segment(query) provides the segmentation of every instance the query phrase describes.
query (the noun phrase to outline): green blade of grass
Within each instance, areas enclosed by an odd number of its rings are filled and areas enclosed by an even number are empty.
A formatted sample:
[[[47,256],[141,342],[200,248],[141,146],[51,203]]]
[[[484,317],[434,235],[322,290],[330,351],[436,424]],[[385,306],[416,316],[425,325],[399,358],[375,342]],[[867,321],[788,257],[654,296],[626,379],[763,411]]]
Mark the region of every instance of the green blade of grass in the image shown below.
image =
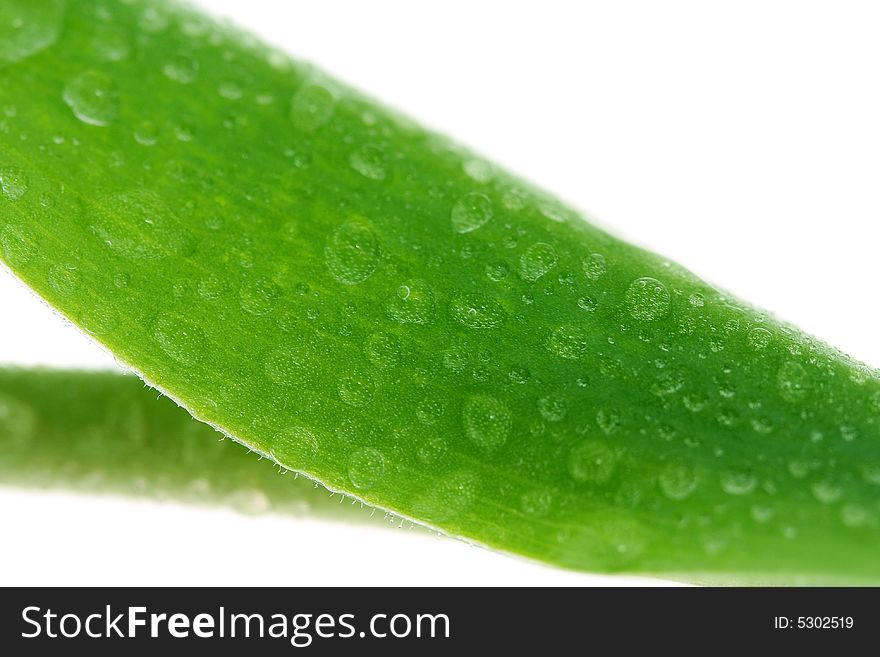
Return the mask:
[[[3,5],[29,29],[0,32],[0,253],[10,268],[44,298],[194,415],[291,470],[452,535],[573,569],[715,576],[734,580],[770,574],[783,580],[870,581],[879,576],[880,380],[875,372],[705,283],[679,266],[608,235],[556,200],[316,71],[189,10],[161,2],[59,3],[66,11],[44,15],[22,0]]]
[[[313,481],[268,466],[205,424],[198,422],[167,398],[145,388],[138,377],[107,372],[64,371],[43,369],[0,368],[0,483],[41,489],[62,487],[88,492],[105,492],[208,505],[226,505],[247,514],[267,512],[323,518],[349,522],[366,522],[374,511],[330,493]]]

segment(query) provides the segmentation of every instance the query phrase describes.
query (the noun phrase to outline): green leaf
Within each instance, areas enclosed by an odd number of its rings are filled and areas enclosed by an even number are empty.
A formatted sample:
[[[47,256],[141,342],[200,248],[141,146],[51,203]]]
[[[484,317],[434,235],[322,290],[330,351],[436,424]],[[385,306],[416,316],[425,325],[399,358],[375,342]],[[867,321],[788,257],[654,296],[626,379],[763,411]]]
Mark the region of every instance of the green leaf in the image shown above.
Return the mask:
[[[726,582],[766,576],[781,581],[875,581],[879,575],[880,383],[877,373],[701,281],[685,269],[595,229],[574,210],[317,71],[187,9],[161,2],[63,3],[66,12],[39,12],[23,0],[3,4],[23,30],[0,20],[0,254],[13,271],[65,315],[194,415],[280,464],[375,505],[468,540],[569,568],[720,578]]]
[[[68,488],[90,492],[109,492],[210,505],[224,504],[247,514],[271,511],[289,515],[328,518],[350,522],[366,522],[374,510],[347,503],[310,480],[268,466],[206,425],[197,421],[167,398],[145,388],[137,377],[107,372],[62,371],[40,369],[0,368],[0,482],[35,488]]]

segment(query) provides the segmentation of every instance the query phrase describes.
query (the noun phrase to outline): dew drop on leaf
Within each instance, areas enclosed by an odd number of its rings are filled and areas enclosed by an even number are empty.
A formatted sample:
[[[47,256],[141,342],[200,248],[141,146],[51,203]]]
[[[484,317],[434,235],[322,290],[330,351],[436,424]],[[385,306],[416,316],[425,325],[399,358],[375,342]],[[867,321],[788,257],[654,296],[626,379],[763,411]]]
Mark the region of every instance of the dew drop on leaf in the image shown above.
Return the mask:
[[[28,179],[23,170],[15,167],[5,167],[0,169],[0,190],[5,198],[11,201],[16,201],[23,197],[27,192],[29,187]]]
[[[558,422],[564,419],[568,409],[568,405],[564,397],[557,395],[548,395],[539,399],[537,404],[539,412],[542,418],[549,422]]]
[[[352,484],[359,490],[368,490],[378,484],[385,475],[385,459],[382,453],[373,448],[364,448],[353,453],[350,458],[348,468],[348,476]]]
[[[281,293],[280,288],[270,280],[264,278],[247,284],[240,289],[239,296],[240,305],[243,310],[248,313],[257,316],[263,316],[269,314],[274,308]]]
[[[524,493],[521,497],[520,502],[520,506],[523,512],[530,516],[539,517],[545,516],[550,510],[553,502],[553,494],[546,490],[535,490]]]
[[[363,282],[375,272],[380,262],[380,254],[379,243],[372,230],[364,224],[357,222],[347,222],[338,227],[329,238],[324,249],[325,260],[328,270],[335,280],[345,285],[353,285]]]
[[[593,253],[583,260],[582,266],[586,278],[591,281],[596,281],[605,274],[607,267],[605,257],[601,254],[597,253]]]
[[[178,54],[164,62],[162,66],[162,71],[167,78],[178,83],[186,85],[194,83],[198,77],[199,69],[199,63],[197,60],[185,55]]]
[[[53,290],[62,297],[70,296],[77,289],[79,282],[79,273],[75,267],[63,265],[55,265],[50,268],[48,277],[49,283]]]
[[[379,181],[384,180],[387,176],[387,159],[383,150],[374,146],[365,146],[353,152],[349,158],[349,163],[353,170],[365,177],[372,180]]]
[[[304,132],[312,132],[323,126],[329,122],[333,114],[337,100],[337,94],[326,85],[314,80],[305,83],[296,93],[291,102],[290,117],[295,127]]]
[[[506,315],[504,309],[498,301],[485,295],[475,294],[463,294],[455,297],[450,305],[450,312],[453,319],[463,326],[474,329],[486,329],[498,327],[504,322]]]
[[[658,280],[650,277],[643,277],[634,281],[629,287],[625,296],[625,303],[630,314],[634,318],[641,321],[652,321],[662,317],[668,312],[670,301],[670,295],[664,284]]]
[[[106,61],[113,62],[123,61],[129,57],[132,50],[132,46],[125,33],[111,26],[102,26],[97,28],[91,42],[93,52],[97,57]]]
[[[751,330],[748,335],[748,344],[755,350],[762,350],[767,347],[773,335],[768,330],[761,327],[758,327]]]
[[[155,321],[152,330],[152,334],[159,347],[174,360],[183,363],[194,363],[202,360],[207,343],[204,333],[200,327],[184,318],[170,315],[161,315]]]
[[[62,96],[65,103],[79,120],[85,123],[96,126],[108,126],[118,118],[119,110],[119,95],[114,82],[106,75],[97,71],[89,70],[73,78],[66,83]]]
[[[241,513],[247,515],[260,515],[268,512],[271,508],[271,502],[264,492],[258,489],[239,489],[230,494],[226,499],[229,506]]]
[[[599,441],[585,441],[573,449],[569,455],[568,468],[569,473],[575,481],[599,485],[606,483],[612,477],[616,463],[616,457],[609,447]]]
[[[60,33],[67,0],[4,0],[0,5],[0,64],[19,62],[45,49],[54,44]]]
[[[357,408],[362,408],[368,406],[372,400],[375,390],[375,386],[370,379],[363,375],[350,375],[342,378],[339,382],[337,388],[340,399],[348,405]]]
[[[579,359],[587,353],[589,345],[588,340],[588,334],[585,328],[577,326],[562,326],[554,330],[551,334],[547,342],[547,348],[553,353],[563,358],[571,360]]]
[[[299,426],[294,426],[280,432],[274,438],[270,452],[271,456],[281,465],[290,469],[298,469],[312,461],[319,451],[319,442],[313,431],[305,427]]]
[[[805,368],[799,363],[790,361],[783,364],[778,371],[777,378],[778,387],[780,395],[785,401],[792,402],[797,402],[801,400],[806,396],[808,388],[808,377]]]
[[[843,492],[842,488],[833,482],[826,480],[822,480],[812,484],[811,489],[815,498],[821,503],[826,504],[831,504],[839,500],[843,496]]]
[[[457,233],[463,234],[472,232],[485,225],[493,216],[492,202],[485,195],[477,193],[468,193],[457,201],[454,205],[451,212],[451,221],[453,230]]]
[[[692,468],[684,463],[677,462],[673,462],[665,465],[658,478],[658,482],[661,490],[666,497],[673,500],[682,500],[688,497],[696,490],[698,482],[696,475]]]
[[[400,342],[396,335],[381,333],[376,333],[369,336],[364,343],[364,354],[369,362],[374,366],[380,369],[389,369],[395,367],[398,363],[400,359]]]
[[[462,415],[463,426],[466,436],[476,445],[486,451],[492,451],[502,446],[506,441],[512,426],[512,416],[510,411],[502,402],[491,396],[483,394],[471,395],[463,404]]]
[[[558,258],[556,251],[552,245],[543,242],[539,242],[530,246],[520,258],[520,274],[523,279],[528,282],[535,282],[542,277],[556,266]]]
[[[36,240],[30,228],[14,224],[10,224],[3,226],[0,230],[0,247],[4,255],[4,259],[13,265],[22,265],[30,261],[37,251]]]
[[[754,491],[757,485],[757,481],[754,475],[748,472],[734,471],[730,471],[721,474],[721,487],[724,492],[733,495],[745,495]]]
[[[419,281],[409,281],[402,284],[396,289],[386,305],[386,312],[390,319],[401,324],[410,324],[421,325],[429,323],[433,318],[435,310],[435,302],[433,293],[426,283]]]
[[[96,222],[91,227],[91,232],[117,255],[131,260],[155,260],[185,254],[193,247],[193,242],[180,221],[158,196],[146,191],[133,191],[119,194],[106,198],[96,212]]]
[[[503,280],[509,275],[509,269],[506,264],[498,262],[486,265],[485,272],[488,279],[497,282]]]

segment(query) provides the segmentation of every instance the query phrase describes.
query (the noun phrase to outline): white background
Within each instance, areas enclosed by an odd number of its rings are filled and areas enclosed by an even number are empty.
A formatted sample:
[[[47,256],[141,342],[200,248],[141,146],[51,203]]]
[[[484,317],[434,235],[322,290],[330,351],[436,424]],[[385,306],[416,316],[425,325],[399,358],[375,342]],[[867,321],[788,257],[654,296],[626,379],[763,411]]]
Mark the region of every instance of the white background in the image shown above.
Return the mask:
[[[677,260],[708,279],[806,329],[873,366],[880,366],[877,246],[880,242],[880,84],[880,14],[872,3],[825,2],[471,2],[340,1],[283,3],[276,0],[202,0],[201,5],[235,20],[294,53],[452,136],[579,206],[616,232]],[[96,496],[25,492],[0,487],[3,539],[0,543],[0,584],[574,584],[641,583],[652,580],[596,577],[563,572],[406,530],[368,529],[315,520],[241,516],[232,512]],[[114,368],[114,360],[58,318],[4,272],[0,276],[0,361]]]

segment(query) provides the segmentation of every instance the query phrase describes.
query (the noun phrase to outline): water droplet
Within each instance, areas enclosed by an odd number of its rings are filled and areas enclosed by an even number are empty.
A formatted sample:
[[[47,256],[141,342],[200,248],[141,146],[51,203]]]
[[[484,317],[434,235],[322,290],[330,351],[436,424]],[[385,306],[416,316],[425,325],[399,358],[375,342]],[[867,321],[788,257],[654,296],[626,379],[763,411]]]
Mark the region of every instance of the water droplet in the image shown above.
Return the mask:
[[[453,230],[461,234],[469,233],[485,225],[493,216],[492,202],[485,195],[477,193],[469,193],[458,200],[453,207],[451,213],[451,219]]]
[[[152,6],[148,6],[143,10],[138,18],[138,24],[142,30],[150,33],[157,34],[166,30],[170,22],[170,17],[167,12],[167,9]]]
[[[446,368],[457,373],[463,372],[468,366],[470,358],[467,349],[459,345],[453,345],[446,349],[443,355],[443,363]]]
[[[540,517],[544,516],[550,511],[553,500],[552,494],[546,490],[535,490],[522,494],[520,502],[520,506],[523,512],[531,516]]]
[[[367,359],[373,366],[383,369],[396,367],[400,360],[400,342],[396,335],[375,333],[369,336],[365,342],[364,347],[364,353]]]
[[[185,142],[191,142],[195,137],[195,127],[187,123],[179,123],[174,126],[175,137],[178,141]]]
[[[577,304],[581,309],[587,312],[593,312],[597,309],[598,305],[596,301],[591,297],[586,296],[578,298]]]
[[[836,502],[843,496],[843,489],[833,482],[826,480],[815,482],[811,487],[814,496],[820,503],[829,504]]]
[[[326,264],[333,278],[344,285],[353,285],[363,282],[375,272],[380,262],[380,250],[378,241],[371,229],[362,223],[354,222],[348,222],[338,227],[328,240],[324,250]]]
[[[247,515],[258,515],[266,513],[271,509],[271,502],[265,493],[257,489],[241,489],[230,494],[226,499],[228,505],[240,513]]]
[[[553,353],[561,357],[572,360],[579,359],[587,353],[589,347],[587,331],[583,328],[576,326],[563,326],[554,330],[547,342],[547,348]]]
[[[757,484],[757,480],[753,474],[746,472],[724,472],[721,477],[721,486],[723,491],[729,494],[736,495],[744,495],[754,491]]]
[[[29,228],[13,224],[4,225],[0,231],[0,248],[2,248],[4,259],[13,266],[25,264],[33,257],[37,250],[36,242],[33,234]]]
[[[263,316],[269,314],[274,308],[281,291],[273,282],[267,279],[260,279],[244,286],[240,289],[239,296],[240,305],[242,309],[251,314],[258,316]]]
[[[700,412],[705,408],[708,403],[708,399],[704,396],[698,393],[693,393],[684,396],[683,401],[685,408],[695,413]]]
[[[563,223],[570,220],[574,220],[575,216],[570,210],[561,206],[554,202],[546,202],[540,204],[538,208],[542,215],[546,218],[557,223]]]
[[[357,172],[368,179],[379,181],[384,180],[387,176],[387,158],[383,150],[374,146],[365,146],[352,153],[349,159],[349,165]]]
[[[854,504],[848,504],[843,506],[840,512],[840,517],[843,524],[848,527],[853,528],[861,528],[871,523],[872,517],[870,510],[863,506]]]
[[[350,480],[355,487],[360,490],[368,490],[378,484],[385,475],[385,459],[382,453],[373,448],[364,448],[352,454],[349,461],[348,474]]]
[[[445,479],[416,502],[415,507],[419,515],[423,517],[428,521],[437,523],[446,521],[459,515],[468,509],[475,499],[479,480],[472,474],[465,472],[452,474]]]
[[[689,296],[688,300],[691,306],[696,307],[704,307],[705,303],[705,300],[702,294],[694,293]]]
[[[625,303],[632,317],[641,321],[652,321],[663,317],[669,309],[670,297],[668,290],[659,280],[649,277],[644,277],[636,280],[629,286],[625,296]]]
[[[97,57],[106,61],[115,62],[122,61],[128,58],[131,54],[132,46],[124,32],[110,26],[102,26],[97,28],[94,36],[92,40],[92,49]]]
[[[506,441],[512,426],[512,415],[506,406],[495,398],[484,394],[477,394],[469,397],[463,404],[462,417],[465,434],[471,441],[483,450],[492,451],[502,446]]]
[[[508,373],[508,377],[513,383],[524,384],[528,382],[531,378],[531,374],[527,368],[522,366],[512,366]]]
[[[173,359],[182,363],[191,363],[198,362],[203,358],[207,343],[204,333],[200,327],[186,319],[170,315],[160,315],[154,323],[152,331],[152,335],[161,349]]]
[[[538,409],[541,416],[546,420],[550,422],[557,422],[562,420],[566,415],[568,408],[568,404],[564,397],[557,395],[548,395],[538,399]]]
[[[802,365],[796,362],[790,361],[783,364],[779,370],[777,375],[777,379],[780,395],[785,401],[792,402],[796,402],[801,400],[806,396],[808,387],[808,379],[806,370]]]
[[[486,265],[485,272],[488,279],[497,282],[503,280],[509,275],[509,269],[506,264],[498,262],[500,263],[493,263]]]
[[[319,442],[313,431],[305,427],[295,426],[282,431],[276,435],[271,447],[270,454],[277,462],[286,468],[293,469],[299,469],[312,461],[319,451]]]
[[[328,85],[315,80],[304,83],[294,96],[291,102],[290,115],[291,120],[298,129],[304,132],[312,132],[323,126],[329,122],[334,112],[337,100],[337,94]]]
[[[841,438],[846,442],[851,442],[858,437],[858,433],[857,429],[853,426],[849,425],[841,425],[839,429],[841,434]]]
[[[679,391],[684,385],[685,381],[684,376],[679,372],[666,370],[657,375],[654,382],[651,387],[651,392],[655,395],[661,397],[672,395]]]
[[[197,291],[200,297],[207,301],[213,301],[219,299],[225,291],[226,286],[222,279],[213,274],[208,274],[200,279],[197,285]]]
[[[348,405],[357,408],[362,408],[368,406],[372,400],[375,390],[375,386],[371,380],[365,376],[361,375],[350,375],[343,378],[339,381],[337,389],[340,399]]]
[[[520,274],[523,279],[528,282],[535,282],[556,266],[558,258],[556,251],[550,244],[539,242],[529,247],[523,254],[520,259]]]
[[[139,124],[135,130],[134,135],[135,140],[141,145],[150,146],[155,145],[158,139],[158,131],[155,125],[152,122],[146,121]]]
[[[751,330],[748,335],[748,342],[751,347],[756,350],[762,350],[767,347],[773,335],[766,329],[759,327]]]
[[[79,120],[85,123],[96,126],[107,126],[117,119],[119,111],[119,96],[114,82],[106,75],[94,70],[89,70],[71,79],[65,86],[63,92],[63,100]]]
[[[239,100],[243,97],[244,93],[241,87],[236,83],[232,81],[223,81],[218,88],[218,94],[223,98],[229,100]]]
[[[30,441],[34,436],[37,425],[37,415],[26,403],[14,397],[0,393],[0,435],[4,442],[8,441],[14,445],[21,445]]]
[[[175,55],[162,65],[162,71],[169,79],[182,84],[188,85],[196,81],[199,71],[199,63],[196,59],[183,55]]]
[[[420,444],[417,453],[418,460],[427,465],[432,465],[441,461],[448,451],[448,447],[445,441],[440,436],[430,436]]]
[[[66,0],[4,0],[0,5],[0,63],[12,63],[21,61],[45,49],[54,44],[60,33],[66,2]]]
[[[619,429],[621,422],[621,418],[619,414],[613,411],[609,411],[602,409],[597,412],[596,421],[598,426],[605,434],[610,435],[614,433]]]
[[[427,426],[433,426],[437,421],[445,412],[445,404],[440,400],[436,398],[426,398],[421,401],[416,409],[416,416],[421,423]]]
[[[450,312],[453,319],[464,326],[473,329],[486,329],[498,327],[504,322],[506,315],[502,306],[498,301],[488,296],[476,294],[463,294],[455,297],[450,305]]]
[[[606,260],[604,256],[598,253],[593,253],[583,260],[582,264],[584,273],[588,280],[595,281],[602,277],[605,273],[607,269]]]
[[[880,487],[880,464],[869,464],[867,465],[863,465],[860,469],[863,478],[866,482]]]
[[[398,287],[386,306],[386,312],[392,320],[402,324],[413,324],[420,325],[429,323],[432,319],[435,311],[435,303],[434,296],[427,284],[422,281],[410,281]],[[406,292],[403,296],[401,292],[405,287]]]
[[[697,489],[698,481],[696,474],[692,468],[684,463],[677,462],[673,462],[666,465],[659,475],[658,482],[662,492],[669,498],[673,500],[682,500],[690,496]]]
[[[762,524],[769,522],[775,516],[775,511],[772,507],[764,505],[753,505],[750,510],[752,518],[756,522]]]
[[[485,184],[491,181],[495,174],[494,167],[487,161],[480,159],[471,159],[464,162],[462,166],[465,173],[478,183]]]
[[[136,260],[150,260],[185,254],[192,246],[192,242],[182,223],[160,198],[149,192],[133,191],[112,196],[104,200],[96,214],[99,221],[91,227],[92,233],[116,253],[125,258]]]
[[[570,454],[568,464],[568,470],[573,479],[579,482],[601,485],[607,482],[613,474],[617,462],[614,454],[609,447],[599,441],[586,441],[573,449]]]
[[[77,288],[79,281],[79,274],[75,266],[57,265],[50,268],[48,279],[51,286],[55,292],[62,296],[70,296]]]
[[[29,186],[28,180],[26,174],[21,169],[14,167],[5,167],[0,169],[0,190],[5,198],[11,201],[16,201],[23,197],[28,190]]]

